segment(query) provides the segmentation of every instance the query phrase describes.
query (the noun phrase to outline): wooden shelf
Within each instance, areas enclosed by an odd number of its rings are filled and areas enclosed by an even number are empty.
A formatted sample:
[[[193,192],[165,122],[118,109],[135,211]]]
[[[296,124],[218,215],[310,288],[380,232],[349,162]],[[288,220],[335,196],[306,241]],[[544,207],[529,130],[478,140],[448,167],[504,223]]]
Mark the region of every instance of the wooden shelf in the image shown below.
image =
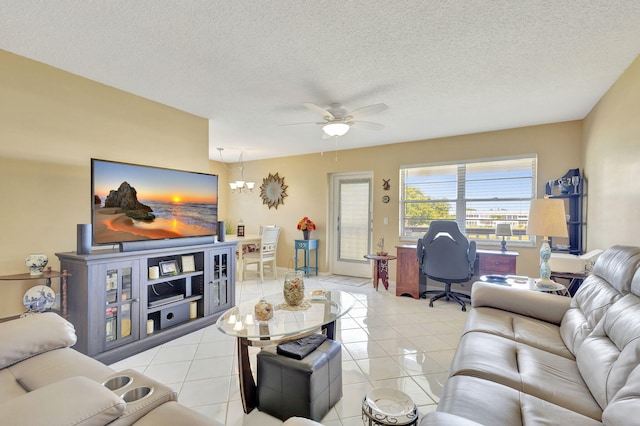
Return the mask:
[[[29,273],[25,273],[0,276],[0,281],[21,281],[42,280],[44,279],[47,286],[51,288],[51,280],[58,278],[60,279],[60,291],[61,303],[62,305],[60,311],[61,315],[66,319],[68,317],[67,306],[67,278],[71,276],[66,270],[61,271],[55,271],[49,266],[41,275],[32,275]]]
[[[32,275],[29,273],[23,273],[19,274],[9,275],[0,276],[0,281],[9,281],[32,280],[39,280],[43,279],[48,280],[55,278],[60,278],[71,275],[64,271],[61,272],[52,270],[49,268],[40,275]]]

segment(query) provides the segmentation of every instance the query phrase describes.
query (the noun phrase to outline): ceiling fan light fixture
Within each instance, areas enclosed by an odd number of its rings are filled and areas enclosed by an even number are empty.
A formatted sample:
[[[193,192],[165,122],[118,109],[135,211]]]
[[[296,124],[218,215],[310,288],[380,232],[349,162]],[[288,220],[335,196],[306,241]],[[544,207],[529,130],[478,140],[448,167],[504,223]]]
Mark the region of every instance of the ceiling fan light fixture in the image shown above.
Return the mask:
[[[342,123],[330,123],[323,126],[323,130],[327,135],[332,136],[343,136],[349,131],[350,127],[348,124]]]

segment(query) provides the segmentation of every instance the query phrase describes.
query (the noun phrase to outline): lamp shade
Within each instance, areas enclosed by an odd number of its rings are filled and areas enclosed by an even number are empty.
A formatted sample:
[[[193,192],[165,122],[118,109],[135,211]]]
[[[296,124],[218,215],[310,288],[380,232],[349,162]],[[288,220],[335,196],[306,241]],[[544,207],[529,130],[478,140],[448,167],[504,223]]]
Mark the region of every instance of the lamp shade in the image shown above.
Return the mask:
[[[350,128],[349,124],[341,123],[330,123],[323,126],[323,129],[326,134],[330,136],[342,136],[348,132]]]
[[[505,224],[497,224],[496,227],[496,236],[500,237],[501,236],[511,236],[512,234],[511,225],[507,223]]]
[[[568,237],[564,203],[563,199],[555,199],[545,198],[543,199],[535,199],[531,201],[527,227],[527,235],[537,235],[547,237]]]

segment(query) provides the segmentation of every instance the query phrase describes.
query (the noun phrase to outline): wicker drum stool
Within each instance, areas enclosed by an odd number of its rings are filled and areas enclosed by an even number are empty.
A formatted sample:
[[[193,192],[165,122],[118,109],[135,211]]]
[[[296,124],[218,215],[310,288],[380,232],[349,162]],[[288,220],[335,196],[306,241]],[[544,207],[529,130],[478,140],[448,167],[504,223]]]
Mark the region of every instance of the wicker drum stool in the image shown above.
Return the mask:
[[[285,421],[288,417],[298,416],[320,421],[340,399],[342,395],[341,344],[327,338],[316,350],[300,360],[278,354],[275,348],[270,347],[262,349],[257,356],[257,372],[258,406],[259,410]]]

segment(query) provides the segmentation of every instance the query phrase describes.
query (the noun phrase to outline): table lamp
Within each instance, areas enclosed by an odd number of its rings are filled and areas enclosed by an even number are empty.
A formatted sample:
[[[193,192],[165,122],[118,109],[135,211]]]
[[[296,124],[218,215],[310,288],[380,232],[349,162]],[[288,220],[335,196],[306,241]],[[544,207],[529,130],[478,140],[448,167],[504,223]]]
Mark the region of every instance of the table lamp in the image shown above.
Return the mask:
[[[527,234],[542,236],[543,242],[540,251],[540,278],[537,282],[538,287],[543,288],[555,288],[555,283],[550,279],[551,271],[548,261],[551,254],[551,249],[548,240],[549,237],[568,237],[564,205],[564,201],[560,199],[543,198],[531,200],[527,228]]]
[[[496,227],[496,236],[498,237],[502,237],[501,248],[502,252],[506,251],[506,242],[505,237],[508,236],[512,236],[513,234],[512,235],[511,225],[507,223],[502,223],[504,224],[497,224]]]

